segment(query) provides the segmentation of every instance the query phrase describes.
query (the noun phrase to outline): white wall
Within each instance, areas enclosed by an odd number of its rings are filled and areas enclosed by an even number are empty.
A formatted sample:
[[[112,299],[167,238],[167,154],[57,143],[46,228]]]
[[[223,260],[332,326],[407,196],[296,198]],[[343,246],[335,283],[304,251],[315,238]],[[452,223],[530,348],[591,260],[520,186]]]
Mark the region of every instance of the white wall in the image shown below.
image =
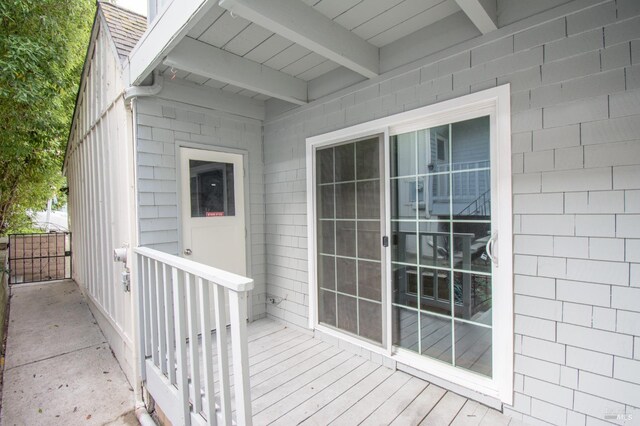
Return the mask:
[[[122,263],[113,263],[112,250],[125,244],[133,245],[133,166],[130,130],[127,112],[122,98],[121,69],[113,44],[104,31],[100,31],[89,53],[91,59],[87,66],[85,83],[80,89],[80,95],[68,150],[66,173],[69,185],[69,217],[72,236],[72,276],[86,295],[93,313],[130,382],[135,383],[134,369],[135,349],[133,342],[133,314],[131,293],[124,292],[121,283]]]
[[[248,180],[247,206],[250,210],[251,245],[246,246],[251,260],[247,270],[256,283],[253,292],[253,318],[265,316],[264,199],[262,136],[262,121],[207,108],[155,98],[145,98],[137,101],[137,172],[140,236],[140,244],[178,256],[181,247],[180,216],[176,170],[178,146],[232,148],[246,151],[248,160],[246,181]]]
[[[519,23],[427,57],[411,66],[401,67],[368,83],[364,82],[285,113],[267,111],[264,134],[267,276],[267,293],[287,299],[277,306],[267,305],[268,314],[306,328],[308,313],[305,138],[506,83],[511,83],[514,214],[515,328],[515,397],[513,407],[505,407],[505,412],[532,424],[600,424],[607,408],[622,413],[640,408],[640,189],[640,3],[636,0],[611,0],[566,16],[557,15],[529,29]]]

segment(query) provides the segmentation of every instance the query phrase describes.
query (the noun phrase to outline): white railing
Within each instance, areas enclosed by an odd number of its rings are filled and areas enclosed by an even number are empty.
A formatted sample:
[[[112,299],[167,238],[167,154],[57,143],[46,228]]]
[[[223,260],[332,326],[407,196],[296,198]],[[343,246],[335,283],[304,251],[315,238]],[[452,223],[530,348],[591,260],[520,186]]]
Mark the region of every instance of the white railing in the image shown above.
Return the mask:
[[[141,376],[146,388],[173,425],[205,424],[250,425],[252,421],[246,324],[248,292],[253,288],[253,280],[192,261],[144,247],[135,248],[137,271],[135,290]],[[231,354],[231,373],[230,368],[229,349]],[[227,315],[227,298],[229,311]]]

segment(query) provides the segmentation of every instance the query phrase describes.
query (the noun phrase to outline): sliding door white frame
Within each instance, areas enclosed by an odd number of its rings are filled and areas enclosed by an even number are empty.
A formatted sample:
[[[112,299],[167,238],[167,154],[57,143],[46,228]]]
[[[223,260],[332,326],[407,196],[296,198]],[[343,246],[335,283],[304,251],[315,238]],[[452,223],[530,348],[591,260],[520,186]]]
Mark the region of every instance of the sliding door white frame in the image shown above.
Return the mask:
[[[513,278],[512,223],[510,94],[509,84],[372,121],[306,139],[308,247],[309,271],[309,327],[359,346],[378,354],[389,356],[397,361],[498,399],[507,404],[513,404]],[[389,139],[392,135],[489,115],[491,124],[491,185],[492,191],[491,216],[498,219],[494,222],[493,232],[497,234],[494,252],[499,260],[493,269],[493,335],[492,350],[493,378],[484,376],[392,346],[391,331],[391,267],[383,268],[386,272],[383,317],[385,328],[383,332],[383,345],[379,346],[322,324],[318,323],[318,311],[316,211],[316,158],[315,153],[318,148],[375,135],[384,134],[385,169],[381,173],[385,183],[385,199],[390,201]],[[390,222],[390,202],[385,202],[385,235],[391,235]],[[385,247],[385,257],[388,266],[390,256],[390,247]]]

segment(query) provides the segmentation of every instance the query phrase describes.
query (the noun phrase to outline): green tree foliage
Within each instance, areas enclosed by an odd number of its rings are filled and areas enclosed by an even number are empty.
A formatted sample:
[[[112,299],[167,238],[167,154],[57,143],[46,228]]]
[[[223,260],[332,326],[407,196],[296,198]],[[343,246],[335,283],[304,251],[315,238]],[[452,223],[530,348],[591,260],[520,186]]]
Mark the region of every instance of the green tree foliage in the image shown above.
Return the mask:
[[[94,14],[95,4],[90,0],[1,0],[0,5],[0,235],[25,226],[27,209],[41,210],[64,183],[61,168],[79,81]]]

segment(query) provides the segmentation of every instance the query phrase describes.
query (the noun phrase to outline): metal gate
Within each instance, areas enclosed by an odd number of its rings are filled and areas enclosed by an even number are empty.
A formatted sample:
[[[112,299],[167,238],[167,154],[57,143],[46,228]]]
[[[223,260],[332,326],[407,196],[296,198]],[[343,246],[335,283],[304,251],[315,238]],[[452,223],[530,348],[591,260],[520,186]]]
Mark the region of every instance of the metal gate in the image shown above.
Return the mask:
[[[9,256],[9,284],[15,284],[48,281],[71,278],[71,243],[70,232],[52,232],[50,233],[22,234],[10,234],[8,250]]]

